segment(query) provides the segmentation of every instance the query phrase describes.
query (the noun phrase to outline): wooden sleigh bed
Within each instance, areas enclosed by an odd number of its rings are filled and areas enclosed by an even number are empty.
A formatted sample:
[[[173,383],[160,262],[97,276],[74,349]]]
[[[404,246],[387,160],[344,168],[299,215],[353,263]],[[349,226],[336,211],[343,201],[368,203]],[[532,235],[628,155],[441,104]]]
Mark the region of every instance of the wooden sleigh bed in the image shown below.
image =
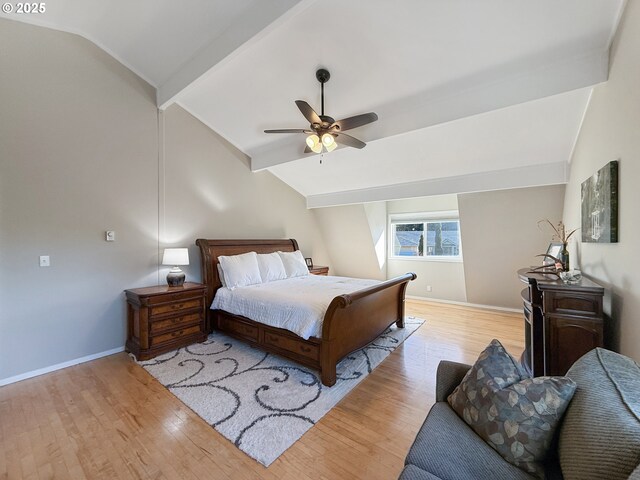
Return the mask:
[[[407,283],[417,277],[413,272],[349,294],[339,295],[332,300],[323,319],[322,338],[312,337],[306,340],[287,330],[273,327],[220,310],[208,310],[207,331],[211,332],[214,328],[262,349],[291,359],[296,362],[320,371],[322,384],[329,386],[336,384],[336,364],[348,354],[365,346],[374,340],[395,322],[398,327],[404,327],[404,300]],[[279,251],[288,252],[299,250],[295,239],[277,240],[217,240],[197,239],[196,244],[200,247],[203,283],[207,286],[206,296],[207,308],[211,305],[216,292],[221,286],[217,266],[219,256],[236,255],[253,251],[259,254]]]

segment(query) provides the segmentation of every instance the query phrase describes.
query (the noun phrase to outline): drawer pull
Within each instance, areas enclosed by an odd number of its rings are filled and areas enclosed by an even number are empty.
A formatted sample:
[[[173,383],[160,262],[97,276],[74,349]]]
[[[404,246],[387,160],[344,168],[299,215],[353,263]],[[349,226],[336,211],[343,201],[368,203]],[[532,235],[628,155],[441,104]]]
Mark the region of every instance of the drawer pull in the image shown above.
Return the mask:
[[[307,353],[311,351],[311,348],[309,347],[302,346],[301,345],[300,350],[303,352]]]

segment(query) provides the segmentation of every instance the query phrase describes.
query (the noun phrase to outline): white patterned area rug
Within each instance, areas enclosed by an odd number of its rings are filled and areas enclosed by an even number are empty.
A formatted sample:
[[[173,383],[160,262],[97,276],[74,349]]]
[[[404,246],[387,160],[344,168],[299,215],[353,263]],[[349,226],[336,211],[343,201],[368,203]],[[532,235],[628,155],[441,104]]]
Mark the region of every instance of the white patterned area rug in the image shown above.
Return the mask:
[[[179,349],[139,364],[196,413],[244,452],[267,467],[317,422],[399,345],[425,322],[421,319],[406,316],[404,329],[392,326],[372,343],[348,356],[337,365],[337,383],[331,388],[322,385],[318,372],[255,348],[218,332],[211,334],[206,342]]]

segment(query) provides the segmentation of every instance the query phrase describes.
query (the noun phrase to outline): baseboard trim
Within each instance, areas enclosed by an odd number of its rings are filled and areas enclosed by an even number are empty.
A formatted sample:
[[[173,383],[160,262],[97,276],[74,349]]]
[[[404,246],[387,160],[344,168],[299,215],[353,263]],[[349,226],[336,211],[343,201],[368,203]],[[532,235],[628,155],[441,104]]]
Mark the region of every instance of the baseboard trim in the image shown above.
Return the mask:
[[[419,300],[429,302],[449,304],[468,307],[477,308],[488,310],[492,310],[508,312],[513,313],[522,313],[522,309],[503,307],[465,302],[449,300],[432,298],[419,296],[409,295],[405,295],[406,298],[411,299]]]
[[[0,387],[45,374],[90,361],[103,357],[119,353],[124,351],[126,347],[122,346],[117,348],[105,351],[75,359],[50,366],[42,368],[10,377],[0,379]]]

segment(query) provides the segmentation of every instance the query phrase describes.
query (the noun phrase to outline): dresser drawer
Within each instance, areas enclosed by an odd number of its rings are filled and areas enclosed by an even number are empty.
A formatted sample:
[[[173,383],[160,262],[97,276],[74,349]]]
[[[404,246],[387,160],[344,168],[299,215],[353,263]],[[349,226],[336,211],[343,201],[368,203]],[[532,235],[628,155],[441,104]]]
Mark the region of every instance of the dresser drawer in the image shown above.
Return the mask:
[[[175,331],[151,337],[150,342],[151,346],[153,346],[164,343],[183,338],[191,335],[195,335],[201,333],[201,329],[200,325],[196,325],[189,327],[185,328]]]
[[[154,320],[150,323],[150,330],[152,334],[166,330],[173,329],[199,323],[202,321],[202,316],[200,312]]]
[[[288,351],[297,353],[306,357],[317,360],[319,359],[319,348],[315,346],[307,344],[290,337],[268,332],[264,332],[264,343],[273,347],[280,348]]]
[[[602,316],[602,296],[596,295],[582,294],[578,292],[564,292],[544,291],[543,296],[544,310],[546,314],[577,316],[598,318]]]
[[[159,305],[150,307],[150,313],[151,317],[157,316],[169,313],[192,309],[197,308],[202,308],[203,302],[202,298],[192,298],[172,303],[164,304]]]

